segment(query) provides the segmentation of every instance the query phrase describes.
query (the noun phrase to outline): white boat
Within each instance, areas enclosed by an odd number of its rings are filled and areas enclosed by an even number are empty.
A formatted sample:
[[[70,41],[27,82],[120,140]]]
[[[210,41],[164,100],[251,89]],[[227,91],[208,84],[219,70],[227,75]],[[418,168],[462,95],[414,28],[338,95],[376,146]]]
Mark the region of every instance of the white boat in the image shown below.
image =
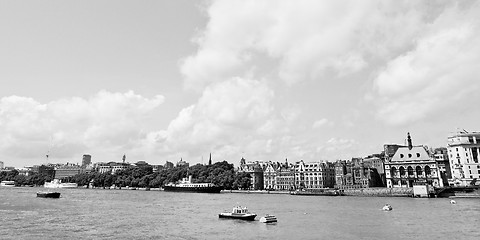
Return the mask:
[[[253,221],[257,215],[253,213],[250,213],[246,207],[236,206],[234,207],[233,208],[231,212],[229,212],[225,211],[219,214],[219,218],[224,218],[237,219]]]
[[[273,215],[266,214],[264,217],[260,218],[260,222],[265,223],[272,223],[277,222],[277,218]]]
[[[45,188],[77,188],[78,186],[78,184],[76,183],[62,183],[61,180],[57,179],[52,180],[54,181],[49,182],[45,182],[44,185]]]
[[[393,207],[391,205],[387,204],[381,209],[384,211],[389,211],[393,210]]]
[[[15,182],[13,181],[1,181],[0,184],[0,186],[5,187],[13,187],[15,186]]]

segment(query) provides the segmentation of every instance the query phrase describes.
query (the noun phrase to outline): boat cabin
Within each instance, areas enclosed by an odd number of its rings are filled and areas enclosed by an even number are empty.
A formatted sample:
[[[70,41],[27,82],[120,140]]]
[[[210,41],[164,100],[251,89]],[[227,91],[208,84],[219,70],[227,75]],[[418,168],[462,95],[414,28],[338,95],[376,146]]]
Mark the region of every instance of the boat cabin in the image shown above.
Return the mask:
[[[232,213],[235,214],[248,214],[249,212],[247,208],[248,207],[235,206],[237,207],[233,207]]]

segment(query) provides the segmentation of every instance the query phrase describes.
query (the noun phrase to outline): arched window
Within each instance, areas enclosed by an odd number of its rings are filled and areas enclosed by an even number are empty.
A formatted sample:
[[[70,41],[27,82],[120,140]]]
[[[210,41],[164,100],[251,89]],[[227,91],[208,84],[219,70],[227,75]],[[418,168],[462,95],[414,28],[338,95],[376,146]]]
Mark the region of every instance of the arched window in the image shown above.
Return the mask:
[[[399,169],[400,175],[402,177],[406,176],[405,175],[405,169],[402,165]]]
[[[431,170],[429,166],[425,166],[425,173],[427,176],[431,175]]]
[[[419,165],[418,167],[417,165],[416,170],[417,177],[420,177],[422,174],[422,169]]]
[[[413,168],[410,166],[407,168],[407,171],[409,176],[413,176],[414,174]]]
[[[394,167],[391,168],[391,173],[392,177],[396,177],[397,171],[398,170]]]

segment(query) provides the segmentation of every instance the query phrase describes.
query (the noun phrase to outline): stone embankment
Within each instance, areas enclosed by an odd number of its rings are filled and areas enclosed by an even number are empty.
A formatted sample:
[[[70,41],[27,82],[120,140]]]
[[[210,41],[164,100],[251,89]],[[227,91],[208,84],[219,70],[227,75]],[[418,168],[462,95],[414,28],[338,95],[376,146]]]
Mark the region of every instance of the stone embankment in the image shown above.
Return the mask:
[[[354,196],[377,197],[409,197],[413,196],[413,188],[365,188],[361,189],[344,189],[339,191],[343,191],[343,196]],[[233,193],[254,194],[289,194],[289,191],[277,191],[255,190],[224,190],[221,192],[228,193]]]
[[[343,193],[344,193],[345,196],[356,196],[377,197],[409,197],[413,196],[413,188],[366,188],[362,189],[345,189]]]

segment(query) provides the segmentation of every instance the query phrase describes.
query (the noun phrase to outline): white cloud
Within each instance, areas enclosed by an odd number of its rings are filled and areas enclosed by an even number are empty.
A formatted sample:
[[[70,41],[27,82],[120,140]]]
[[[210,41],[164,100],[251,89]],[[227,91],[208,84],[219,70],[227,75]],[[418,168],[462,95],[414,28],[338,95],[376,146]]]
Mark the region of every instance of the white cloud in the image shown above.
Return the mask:
[[[324,118],[323,118],[319,120],[318,120],[313,123],[312,127],[315,129],[319,128],[329,123],[328,119]]]
[[[480,73],[478,65],[480,61],[480,21],[477,17],[480,13],[480,5],[475,3],[472,7],[465,9],[455,6],[446,10],[430,25],[425,27],[425,34],[419,36],[414,49],[390,61],[385,69],[379,73],[374,83],[378,97],[378,117],[389,124],[398,125],[406,124],[431,117],[435,118],[443,115],[449,109],[474,107],[468,103],[478,102],[480,98],[478,94],[479,86],[477,77]]]
[[[308,79],[317,79],[330,72],[337,76],[343,76],[360,71],[371,64],[397,55],[412,45],[414,39],[426,21],[430,21],[433,10],[437,8],[436,4],[407,1],[403,2],[367,1],[302,1],[280,0],[271,1],[265,0],[241,0],[237,1],[213,1],[208,9],[209,22],[197,41],[200,50],[183,60],[181,70],[185,77],[187,86],[203,87],[213,82],[237,75],[241,69],[250,69],[256,53],[264,53],[273,61],[279,61],[276,70],[279,77],[289,84]]]
[[[191,149],[193,153],[203,151],[209,151],[227,146],[231,144],[236,145],[243,145],[248,139],[264,130],[263,126],[268,123],[272,117],[273,107],[271,102],[274,96],[273,91],[264,83],[260,81],[240,78],[234,78],[227,81],[211,85],[205,89],[201,97],[196,104],[183,109],[179,114],[178,117],[171,122],[166,132],[167,134],[166,140],[168,145],[175,151]]]
[[[58,159],[71,158],[78,160],[85,151],[110,153],[120,150],[119,154],[131,149],[131,143],[144,138],[146,134],[141,126],[146,116],[164,102],[164,97],[159,95],[149,99],[136,94],[132,91],[124,93],[114,93],[102,91],[88,99],[76,97],[56,100],[45,104],[40,103],[31,98],[15,96],[3,97],[0,101],[0,152],[2,156],[10,157],[16,159],[38,159],[37,164],[43,163],[45,154],[49,151],[51,156]],[[97,159],[97,161],[108,161],[111,159]]]

